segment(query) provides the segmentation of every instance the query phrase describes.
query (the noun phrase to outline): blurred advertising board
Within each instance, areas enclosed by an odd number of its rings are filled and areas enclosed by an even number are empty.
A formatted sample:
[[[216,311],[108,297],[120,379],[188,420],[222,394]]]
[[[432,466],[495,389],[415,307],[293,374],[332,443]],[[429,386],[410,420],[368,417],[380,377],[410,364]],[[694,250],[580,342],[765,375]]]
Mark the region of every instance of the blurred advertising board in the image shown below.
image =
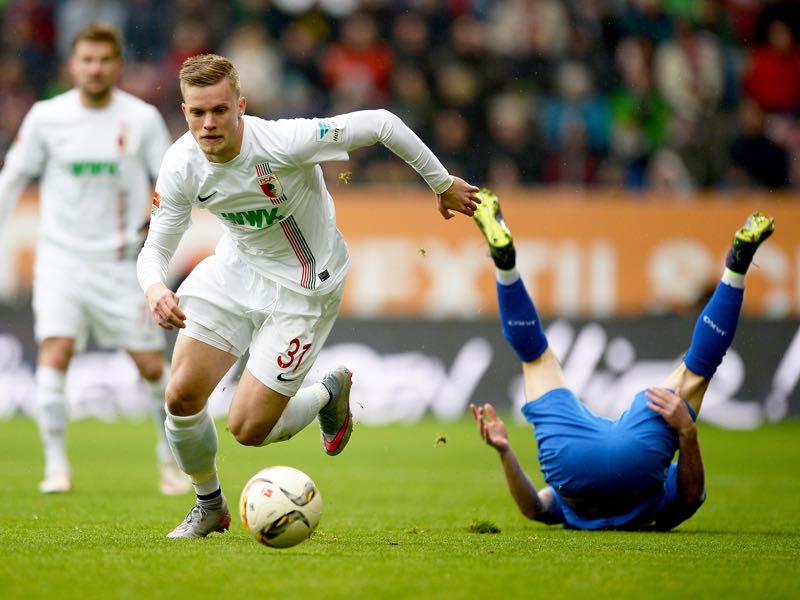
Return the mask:
[[[749,279],[744,311],[748,316],[778,319],[800,317],[800,199],[766,195],[742,196],[705,196],[688,201],[600,192],[569,193],[544,189],[520,190],[499,190],[504,214],[512,229],[518,251],[518,266],[542,314],[572,318],[604,318],[670,314],[690,309],[719,278],[732,235],[751,211],[758,209],[775,216],[778,226],[775,236],[760,249]],[[341,314],[354,318],[480,319],[497,315],[492,268],[481,237],[471,220],[460,215],[445,222],[436,211],[434,197],[421,186],[409,188],[356,188],[334,185],[331,191],[336,200],[337,222],[351,250],[351,268]],[[35,201],[22,202],[0,233],[0,302],[27,297],[30,288],[37,222]],[[188,272],[197,261],[212,252],[221,230],[213,216],[198,210],[172,265],[176,278]]]
[[[518,408],[524,403],[520,365],[502,337],[497,319],[448,320],[398,319],[356,319],[340,318],[306,382],[317,381],[330,366],[344,363],[354,371],[354,385],[351,397],[355,420],[363,424],[412,423],[429,414],[444,422],[464,416],[469,403],[491,402],[500,409],[519,414]],[[614,418],[627,407],[636,391],[660,383],[678,362],[688,346],[695,320],[685,316],[648,317],[602,320],[548,319],[545,323],[550,344],[561,360],[570,386],[595,413]],[[800,321],[744,318],[739,326],[735,340],[710,386],[700,419],[726,428],[747,429],[800,414]],[[149,418],[149,402],[131,361],[124,353],[92,351],[74,358],[66,381],[72,418]],[[0,419],[32,413],[34,393],[33,367],[35,356],[30,309],[25,306],[0,306]],[[213,416],[223,417],[235,388],[237,371],[235,366],[213,394],[210,403]]]

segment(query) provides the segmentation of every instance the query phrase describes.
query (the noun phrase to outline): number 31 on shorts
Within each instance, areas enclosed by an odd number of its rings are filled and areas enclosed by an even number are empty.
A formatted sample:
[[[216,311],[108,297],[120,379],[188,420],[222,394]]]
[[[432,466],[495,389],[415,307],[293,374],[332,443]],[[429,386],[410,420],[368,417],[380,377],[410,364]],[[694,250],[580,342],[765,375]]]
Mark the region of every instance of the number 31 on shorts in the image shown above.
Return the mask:
[[[298,338],[295,338],[290,341],[288,348],[284,354],[279,354],[277,358],[277,363],[280,368],[285,369],[292,367],[293,371],[297,370],[307,352],[311,347],[311,343],[302,344]]]

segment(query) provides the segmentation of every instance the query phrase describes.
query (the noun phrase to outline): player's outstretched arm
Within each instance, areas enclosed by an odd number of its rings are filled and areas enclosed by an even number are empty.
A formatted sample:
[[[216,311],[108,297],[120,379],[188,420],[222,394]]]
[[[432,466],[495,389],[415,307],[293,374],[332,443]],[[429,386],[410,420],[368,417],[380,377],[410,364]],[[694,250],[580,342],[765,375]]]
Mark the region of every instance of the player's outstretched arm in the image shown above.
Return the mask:
[[[699,503],[703,498],[705,493],[704,476],[704,468],[695,424],[684,401],[681,397],[679,388],[673,392],[668,388],[651,387],[646,390],[646,395],[649,400],[648,406],[663,417],[668,424],[677,432],[679,439],[679,453],[677,479],[678,492],[683,502],[690,507]]]
[[[446,219],[452,218],[456,212],[471,216],[480,201],[477,196],[479,189],[460,178],[451,176],[436,156],[402,120],[390,111],[383,109],[364,110],[335,117],[334,121],[343,125],[345,134],[341,136],[341,143],[347,151],[372,145],[379,142],[408,164],[421,176],[436,195],[438,211]]]
[[[492,405],[487,403],[480,407],[471,404],[470,409],[478,425],[480,435],[483,440],[498,451],[510,492],[523,515],[530,519],[546,522],[554,522],[550,517],[552,506],[556,499],[546,489],[539,493],[521,466],[517,457],[510,444],[504,423],[497,415]]]

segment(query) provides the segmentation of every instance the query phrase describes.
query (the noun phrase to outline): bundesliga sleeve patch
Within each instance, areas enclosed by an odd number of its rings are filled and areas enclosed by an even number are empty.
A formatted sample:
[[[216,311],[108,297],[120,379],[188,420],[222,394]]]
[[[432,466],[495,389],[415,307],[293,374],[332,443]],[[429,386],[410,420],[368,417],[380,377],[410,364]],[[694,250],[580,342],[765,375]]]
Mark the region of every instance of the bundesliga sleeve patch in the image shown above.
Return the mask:
[[[341,139],[342,125],[333,120],[328,120],[326,121],[318,121],[317,124],[318,128],[317,135],[317,140],[321,142],[337,142]]]

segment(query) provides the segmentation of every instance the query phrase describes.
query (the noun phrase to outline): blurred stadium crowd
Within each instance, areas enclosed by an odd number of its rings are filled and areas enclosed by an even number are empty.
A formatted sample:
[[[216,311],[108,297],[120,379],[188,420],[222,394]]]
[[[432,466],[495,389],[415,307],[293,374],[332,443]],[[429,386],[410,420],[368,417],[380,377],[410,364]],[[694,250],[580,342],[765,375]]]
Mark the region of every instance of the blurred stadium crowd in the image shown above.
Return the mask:
[[[332,115],[364,108],[386,107],[402,117],[454,172],[474,182],[496,185],[553,184],[656,190],[683,196],[699,189],[800,189],[800,2],[793,0],[237,0],[0,0],[2,40],[0,63],[0,157],[4,154],[33,101],[54,95],[70,86],[64,63],[73,33],[90,19],[116,24],[127,39],[126,69],[120,86],[160,107],[176,137],[186,130],[179,108],[178,69],[186,56],[213,51],[230,57],[240,69],[249,113],[271,118]],[[382,148],[354,152],[350,166],[353,183],[401,183],[417,179]]]

